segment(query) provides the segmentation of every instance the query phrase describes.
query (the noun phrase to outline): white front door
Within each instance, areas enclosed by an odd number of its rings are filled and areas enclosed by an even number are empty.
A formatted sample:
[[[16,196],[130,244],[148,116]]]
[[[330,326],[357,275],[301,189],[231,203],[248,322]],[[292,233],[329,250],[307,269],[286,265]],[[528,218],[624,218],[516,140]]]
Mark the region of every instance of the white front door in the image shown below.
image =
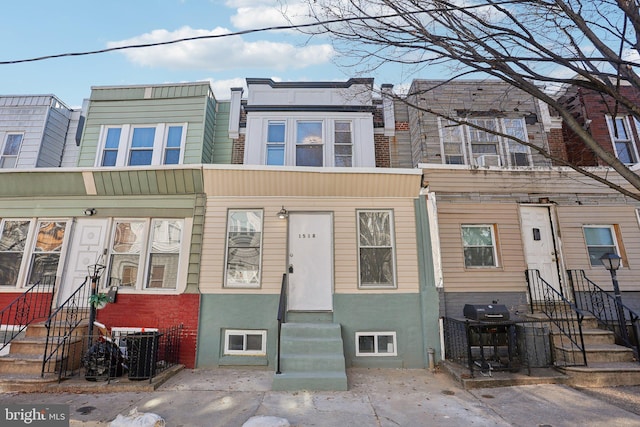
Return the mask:
[[[333,285],[333,219],[331,213],[290,213],[289,218],[289,255],[288,259],[289,267],[288,309],[294,311],[331,311],[333,307],[332,303]]]
[[[543,206],[530,206],[520,205],[521,226],[524,246],[525,260],[527,264],[527,268],[533,270],[539,270],[541,278],[548,283],[557,291],[562,293],[559,272],[558,249],[556,243],[551,221],[549,207]]]
[[[89,267],[96,264],[105,264],[104,253],[106,249],[106,242],[109,220],[105,219],[78,218],[74,225],[69,252],[57,299],[59,305],[63,303],[84,281],[89,274]]]

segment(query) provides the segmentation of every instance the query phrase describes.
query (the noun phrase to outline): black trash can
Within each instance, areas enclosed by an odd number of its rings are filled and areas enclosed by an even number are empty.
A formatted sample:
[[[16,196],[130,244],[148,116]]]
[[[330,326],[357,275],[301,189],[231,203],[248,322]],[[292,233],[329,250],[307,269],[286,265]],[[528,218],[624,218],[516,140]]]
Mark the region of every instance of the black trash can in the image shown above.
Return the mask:
[[[141,332],[127,335],[126,340],[127,351],[129,363],[129,369],[128,378],[132,380],[139,380],[148,379],[155,375],[158,350],[158,346],[160,334],[156,332]]]

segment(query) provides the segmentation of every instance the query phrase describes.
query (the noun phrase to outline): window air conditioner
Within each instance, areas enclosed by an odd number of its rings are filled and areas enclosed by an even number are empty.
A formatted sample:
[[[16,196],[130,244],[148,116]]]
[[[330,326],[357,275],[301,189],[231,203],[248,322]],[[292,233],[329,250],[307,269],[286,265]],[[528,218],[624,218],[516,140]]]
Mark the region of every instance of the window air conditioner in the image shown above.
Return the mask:
[[[481,166],[485,167],[492,166],[501,166],[500,156],[498,155],[492,154],[490,155],[481,155],[476,158],[476,162],[477,166]]]

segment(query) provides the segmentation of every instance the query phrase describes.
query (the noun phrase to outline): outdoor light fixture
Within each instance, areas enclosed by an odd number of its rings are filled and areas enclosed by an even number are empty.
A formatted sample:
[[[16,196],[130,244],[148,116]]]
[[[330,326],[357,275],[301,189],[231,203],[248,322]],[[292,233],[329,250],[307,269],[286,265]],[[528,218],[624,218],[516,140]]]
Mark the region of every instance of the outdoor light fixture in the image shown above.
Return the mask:
[[[282,206],[281,210],[277,213],[277,217],[280,219],[284,219],[288,218],[288,211]]]
[[[87,216],[94,216],[97,212],[98,211],[94,208],[88,208],[84,210],[84,215]]]
[[[612,271],[618,270],[620,266],[621,262],[621,258],[618,254],[614,253],[606,253],[599,258],[607,270]]]

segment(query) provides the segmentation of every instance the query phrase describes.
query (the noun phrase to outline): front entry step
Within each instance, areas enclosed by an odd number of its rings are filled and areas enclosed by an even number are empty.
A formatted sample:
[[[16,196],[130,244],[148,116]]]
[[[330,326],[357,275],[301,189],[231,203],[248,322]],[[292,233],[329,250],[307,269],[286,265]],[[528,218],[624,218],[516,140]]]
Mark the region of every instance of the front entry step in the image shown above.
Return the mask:
[[[272,389],[279,391],[309,390],[320,391],[347,391],[347,381],[342,337],[340,325],[335,323],[286,323],[282,325],[280,354],[281,373],[274,375]]]

